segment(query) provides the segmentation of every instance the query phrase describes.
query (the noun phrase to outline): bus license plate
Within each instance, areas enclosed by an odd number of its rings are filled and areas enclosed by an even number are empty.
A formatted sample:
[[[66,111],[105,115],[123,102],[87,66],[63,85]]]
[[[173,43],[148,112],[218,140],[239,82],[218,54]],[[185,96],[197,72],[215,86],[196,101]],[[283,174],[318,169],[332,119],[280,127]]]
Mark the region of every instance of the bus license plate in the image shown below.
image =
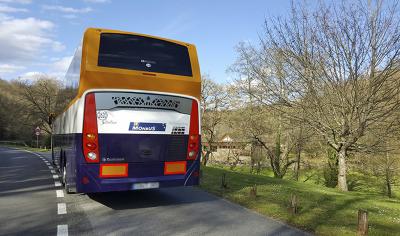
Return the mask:
[[[148,182],[146,183],[137,183],[133,184],[132,189],[136,190],[145,189],[150,189],[159,188],[159,182]]]

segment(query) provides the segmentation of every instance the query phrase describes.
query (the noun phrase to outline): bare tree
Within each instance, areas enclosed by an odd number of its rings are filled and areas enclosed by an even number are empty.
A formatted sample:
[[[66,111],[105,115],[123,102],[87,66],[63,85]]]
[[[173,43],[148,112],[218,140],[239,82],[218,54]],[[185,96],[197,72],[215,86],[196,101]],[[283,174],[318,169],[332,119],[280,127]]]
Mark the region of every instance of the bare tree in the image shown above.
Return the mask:
[[[386,193],[388,197],[393,197],[393,193],[392,189],[394,185],[400,176],[399,174],[400,168],[400,153],[398,148],[400,143],[400,134],[399,130],[392,130],[382,129],[382,127],[377,128],[363,138],[367,142],[374,147],[369,153],[365,153],[368,157],[368,161],[356,159],[359,162],[358,165],[362,172],[369,174],[372,172],[373,175],[378,178],[383,185]],[[392,117],[392,119],[396,120],[396,117]]]
[[[295,146],[292,130],[288,129],[286,122],[280,119],[280,113],[267,107],[259,106],[253,106],[249,103],[242,108],[236,110],[229,118],[230,127],[235,134],[235,136],[240,136],[244,139],[252,143],[251,158],[251,164],[252,170],[255,164],[257,172],[259,172],[261,167],[262,162],[268,161],[274,174],[274,178],[282,178],[286,175],[288,168],[296,162],[290,155]]]
[[[387,127],[396,125],[388,119],[400,109],[400,81],[398,77],[400,73],[399,61],[400,49],[400,26],[397,1],[388,7],[380,1],[369,1],[368,4],[362,1],[352,2],[343,1],[339,4],[325,5],[321,1],[314,10],[293,4],[290,18],[277,18],[265,21],[265,34],[260,41],[260,47],[242,44],[238,47],[239,59],[234,66],[235,70],[240,76],[240,81],[249,80],[256,85],[251,91],[242,86],[247,93],[260,103],[278,110],[287,118],[300,122],[310,127],[318,134],[336,151],[338,158],[338,188],[344,191],[348,191],[346,174],[347,170],[346,161],[349,152],[369,148],[360,140],[374,126]]]
[[[206,165],[212,152],[211,146],[217,141],[217,137],[218,127],[223,121],[224,115],[223,111],[227,108],[228,100],[228,96],[227,91],[225,87],[211,80],[208,75],[202,75],[202,83],[201,92],[202,96],[201,100],[202,122],[202,137],[208,145],[205,148],[205,152],[203,155],[203,164]]]
[[[38,124],[42,126],[43,130],[49,134],[51,133],[51,127],[48,119],[49,115],[56,112],[57,100],[60,89],[60,85],[58,81],[54,78],[44,75],[40,75],[36,80],[32,82],[28,81],[20,81],[20,97],[25,105],[24,109],[26,112],[27,119]]]
[[[371,158],[371,167],[374,175],[379,178],[382,179],[385,186],[385,188],[387,196],[391,198],[393,196],[393,192],[392,187],[395,183],[396,182],[397,174],[400,169],[400,161],[398,157],[388,151],[382,155],[376,155]]]

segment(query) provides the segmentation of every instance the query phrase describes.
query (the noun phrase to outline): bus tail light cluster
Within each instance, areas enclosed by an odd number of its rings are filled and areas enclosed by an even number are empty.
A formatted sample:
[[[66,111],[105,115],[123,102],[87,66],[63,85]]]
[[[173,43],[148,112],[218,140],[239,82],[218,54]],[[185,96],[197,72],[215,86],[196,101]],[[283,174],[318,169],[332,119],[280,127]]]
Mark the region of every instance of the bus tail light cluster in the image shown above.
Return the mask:
[[[199,133],[199,117],[198,104],[196,100],[192,100],[192,106],[190,119],[189,136],[187,152],[187,159],[190,160],[195,160],[199,151],[200,142]]]
[[[99,162],[98,137],[97,119],[96,110],[95,93],[88,93],[85,98],[84,116],[83,129],[83,151],[85,159],[87,163],[99,163]]]

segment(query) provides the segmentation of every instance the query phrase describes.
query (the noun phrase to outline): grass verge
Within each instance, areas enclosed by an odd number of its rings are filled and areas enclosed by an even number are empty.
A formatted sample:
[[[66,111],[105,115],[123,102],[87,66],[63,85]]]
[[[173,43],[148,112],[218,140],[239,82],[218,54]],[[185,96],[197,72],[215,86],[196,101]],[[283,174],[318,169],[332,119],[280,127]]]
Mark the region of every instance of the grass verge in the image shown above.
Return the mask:
[[[287,180],[276,179],[263,175],[255,175],[247,173],[235,172],[216,167],[202,167],[203,173],[200,187],[205,190],[260,213],[285,222],[302,229],[321,235],[356,235],[357,225],[357,215],[358,209],[363,209],[368,211],[369,229],[369,235],[400,235],[400,199],[391,199],[375,193],[357,192],[348,192],[344,193],[332,188],[328,188],[318,185]],[[291,214],[289,210],[289,201],[291,194],[296,194],[299,200],[299,212],[295,215]],[[249,196],[250,189],[255,183],[257,186],[257,198]],[[221,189],[221,178],[223,173],[226,173],[227,189]]]
[[[19,149],[27,150],[35,152],[48,152],[51,150],[49,149],[44,149],[31,147],[27,146],[17,145],[4,144],[0,144],[0,147],[5,147]]]

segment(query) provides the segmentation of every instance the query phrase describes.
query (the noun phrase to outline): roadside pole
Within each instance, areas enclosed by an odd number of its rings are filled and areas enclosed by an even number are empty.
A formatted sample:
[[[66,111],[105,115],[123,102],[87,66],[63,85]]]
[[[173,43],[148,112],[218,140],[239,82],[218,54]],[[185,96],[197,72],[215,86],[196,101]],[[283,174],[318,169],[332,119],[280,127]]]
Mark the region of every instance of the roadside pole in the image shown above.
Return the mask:
[[[40,147],[38,145],[38,144],[40,132],[40,128],[38,127],[35,128],[36,140],[36,148]]]

